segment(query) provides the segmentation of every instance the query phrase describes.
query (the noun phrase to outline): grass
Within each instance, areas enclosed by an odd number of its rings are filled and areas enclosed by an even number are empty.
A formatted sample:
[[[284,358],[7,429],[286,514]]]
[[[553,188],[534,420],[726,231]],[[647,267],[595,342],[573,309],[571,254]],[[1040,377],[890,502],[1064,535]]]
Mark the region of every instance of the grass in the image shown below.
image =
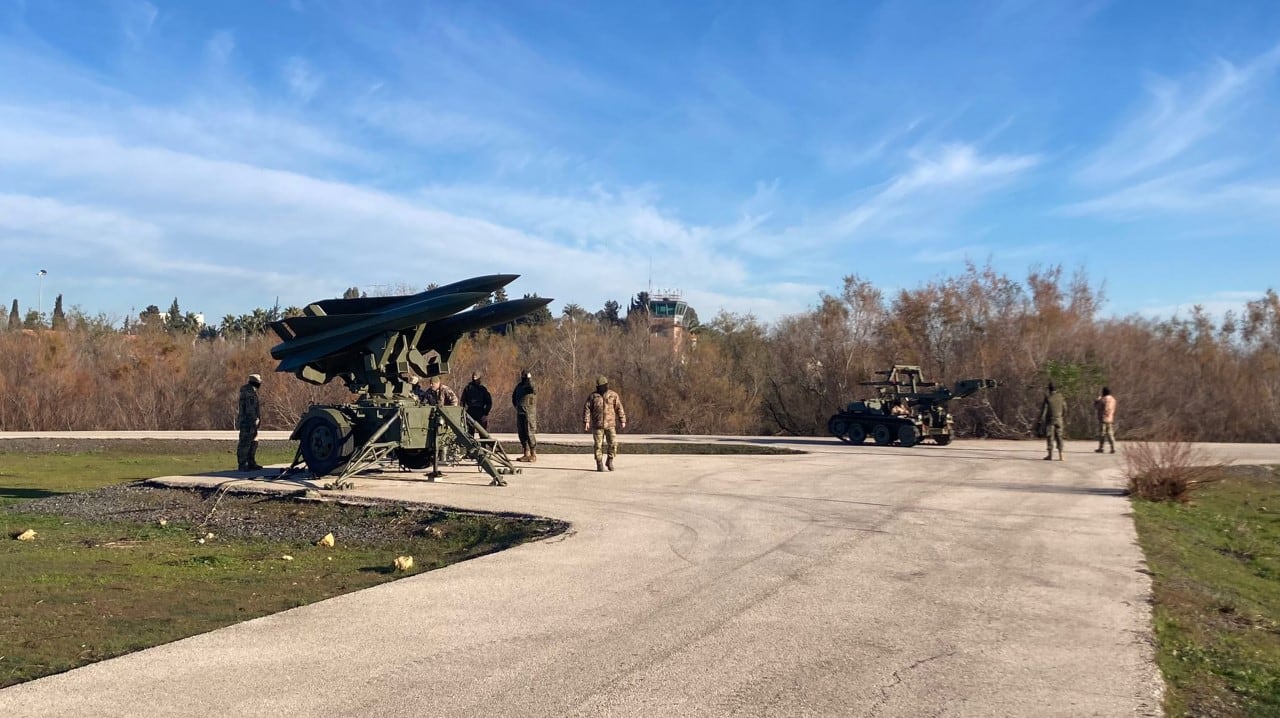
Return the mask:
[[[514,517],[308,503],[306,520],[319,527],[338,522],[338,512],[362,512],[358,519],[398,527],[384,538],[353,543],[339,533],[337,546],[328,549],[304,540],[208,538],[192,524],[83,519],[0,509],[0,688],[389,581],[407,574],[392,572],[391,563],[398,554],[414,556],[414,574],[562,531],[562,523]],[[84,491],[152,476],[226,469],[234,460],[234,447],[212,450],[202,443],[189,451],[168,453],[107,448],[64,454],[42,451],[0,454],[0,502],[11,505],[52,495]],[[290,501],[263,501],[259,496],[252,507],[256,520],[297,520],[298,505]],[[288,461],[293,451],[282,448],[259,452],[259,461]],[[37,532],[35,541],[12,540],[28,528]]]
[[[1280,467],[1241,467],[1219,467],[1214,481],[1195,486],[1187,503],[1133,501],[1139,539],[1153,575],[1155,601],[1154,618],[1159,663],[1167,684],[1166,709],[1169,716],[1280,716]]]
[[[115,445],[92,442],[66,444],[66,451],[59,451],[62,445],[50,442],[40,445],[24,442],[20,451],[5,451],[6,442],[0,441],[0,504],[98,488],[104,486],[160,476],[189,474],[221,470],[235,470],[236,458],[234,442],[188,442],[177,443],[129,441]],[[292,442],[271,442],[260,447],[258,458],[260,463],[289,462],[293,457]]]

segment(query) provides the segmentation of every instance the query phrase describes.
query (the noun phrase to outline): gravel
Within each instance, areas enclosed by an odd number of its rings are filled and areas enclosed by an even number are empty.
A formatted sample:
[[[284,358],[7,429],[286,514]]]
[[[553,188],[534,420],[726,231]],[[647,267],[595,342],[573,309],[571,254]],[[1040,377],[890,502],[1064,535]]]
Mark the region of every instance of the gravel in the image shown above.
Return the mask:
[[[382,545],[439,533],[443,524],[464,516],[479,515],[427,505],[373,500],[356,502],[209,489],[172,488],[137,481],[86,492],[64,494],[15,504],[0,510],[18,513],[54,514],[70,518],[106,522],[158,523],[162,520],[175,525],[186,525],[201,533],[210,532],[222,537],[296,542],[314,542],[320,534],[331,532],[352,544]],[[538,525],[532,532],[549,536],[566,530],[566,523],[525,514],[484,514]]]

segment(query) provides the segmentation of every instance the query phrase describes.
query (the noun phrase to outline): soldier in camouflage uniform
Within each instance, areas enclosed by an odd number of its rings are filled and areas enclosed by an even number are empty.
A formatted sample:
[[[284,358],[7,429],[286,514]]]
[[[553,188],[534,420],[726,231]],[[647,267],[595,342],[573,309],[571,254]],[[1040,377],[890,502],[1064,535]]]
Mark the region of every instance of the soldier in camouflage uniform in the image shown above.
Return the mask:
[[[237,417],[237,427],[239,431],[239,440],[237,449],[238,471],[257,471],[264,468],[256,462],[257,437],[260,420],[260,408],[258,390],[261,385],[261,375],[251,373],[246,384],[240,388]]]
[[[607,377],[599,376],[596,391],[590,394],[585,403],[583,414],[584,431],[594,435],[594,454],[597,471],[614,470],[613,462],[617,452],[617,431],[626,427],[626,417],[624,408],[617,392],[610,390]],[[605,456],[607,444],[607,460]]]
[[[1065,400],[1061,394],[1057,392],[1054,386],[1051,382],[1041,410],[1040,425],[1045,433],[1047,445],[1047,454],[1043,460],[1051,460],[1053,456],[1053,450],[1056,444],[1059,462],[1064,460],[1063,453],[1066,409]]]
[[[446,385],[443,385],[439,376],[433,376],[423,384],[421,379],[415,376],[408,380],[413,387],[412,391],[422,404],[436,406],[459,406],[459,401],[455,392]]]
[[[524,454],[515,461],[530,462],[536,462],[537,458],[536,453],[537,437],[536,392],[532,383],[530,370],[523,370],[520,376],[520,381],[514,389],[511,399],[516,411],[517,430]]]

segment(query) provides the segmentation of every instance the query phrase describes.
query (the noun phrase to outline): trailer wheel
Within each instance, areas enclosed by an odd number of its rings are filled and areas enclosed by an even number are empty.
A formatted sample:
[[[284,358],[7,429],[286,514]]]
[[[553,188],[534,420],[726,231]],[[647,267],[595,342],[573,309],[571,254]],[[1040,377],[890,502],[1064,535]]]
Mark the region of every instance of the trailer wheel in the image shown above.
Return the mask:
[[[859,445],[864,443],[866,438],[866,432],[863,426],[858,423],[854,423],[848,427],[847,440],[854,445]]]
[[[934,437],[935,442],[940,446],[945,446],[952,442],[952,438],[950,435],[941,435]]]
[[[408,449],[401,447],[395,450],[397,458],[404,467],[413,470],[420,470],[431,466],[433,457],[433,451],[427,448],[421,449]]]
[[[882,424],[876,424],[873,428],[872,436],[876,445],[882,446],[890,444],[893,440],[893,436],[889,426]]]
[[[323,476],[331,473],[349,459],[350,451],[343,452],[351,443],[350,434],[329,415],[321,414],[308,419],[299,432],[299,448],[309,470],[316,476]]]

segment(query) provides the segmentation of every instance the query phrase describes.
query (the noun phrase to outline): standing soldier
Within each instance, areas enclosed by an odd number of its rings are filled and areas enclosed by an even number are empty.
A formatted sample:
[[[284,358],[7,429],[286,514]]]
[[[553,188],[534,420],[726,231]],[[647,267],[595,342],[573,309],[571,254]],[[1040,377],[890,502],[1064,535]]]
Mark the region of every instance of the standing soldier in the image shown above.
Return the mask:
[[[239,440],[237,449],[238,471],[257,471],[264,468],[256,462],[257,437],[260,420],[260,408],[258,390],[261,384],[261,376],[257,373],[249,375],[246,385],[240,387],[237,417],[237,427],[239,431]]]
[[[613,462],[617,452],[617,430],[626,427],[626,417],[624,408],[617,393],[609,389],[608,380],[604,375],[597,378],[597,390],[590,394],[585,403],[583,414],[584,431],[594,435],[594,454],[597,471],[614,470]],[[607,442],[607,461],[604,455]]]
[[[1103,387],[1099,396],[1094,403],[1099,423],[1099,445],[1094,453],[1104,453],[1104,443],[1110,443],[1110,453],[1115,454],[1114,426],[1117,401],[1108,387]]]
[[[519,438],[524,454],[515,461],[530,462],[536,462],[537,428],[536,405],[536,392],[532,383],[531,371],[523,370],[520,376],[520,381],[513,390],[511,399],[516,412],[516,421]]]
[[[492,398],[490,392],[482,383],[482,375],[478,372],[473,372],[471,381],[464,389],[461,396],[462,405],[466,408],[466,412],[474,421],[487,432],[488,426],[488,416],[492,407]]]
[[[1066,408],[1065,400],[1061,394],[1056,391],[1054,384],[1050,383],[1041,411],[1040,424],[1044,429],[1047,443],[1047,453],[1043,460],[1051,460],[1053,456],[1053,450],[1056,444],[1059,462],[1064,460],[1063,453]]]

